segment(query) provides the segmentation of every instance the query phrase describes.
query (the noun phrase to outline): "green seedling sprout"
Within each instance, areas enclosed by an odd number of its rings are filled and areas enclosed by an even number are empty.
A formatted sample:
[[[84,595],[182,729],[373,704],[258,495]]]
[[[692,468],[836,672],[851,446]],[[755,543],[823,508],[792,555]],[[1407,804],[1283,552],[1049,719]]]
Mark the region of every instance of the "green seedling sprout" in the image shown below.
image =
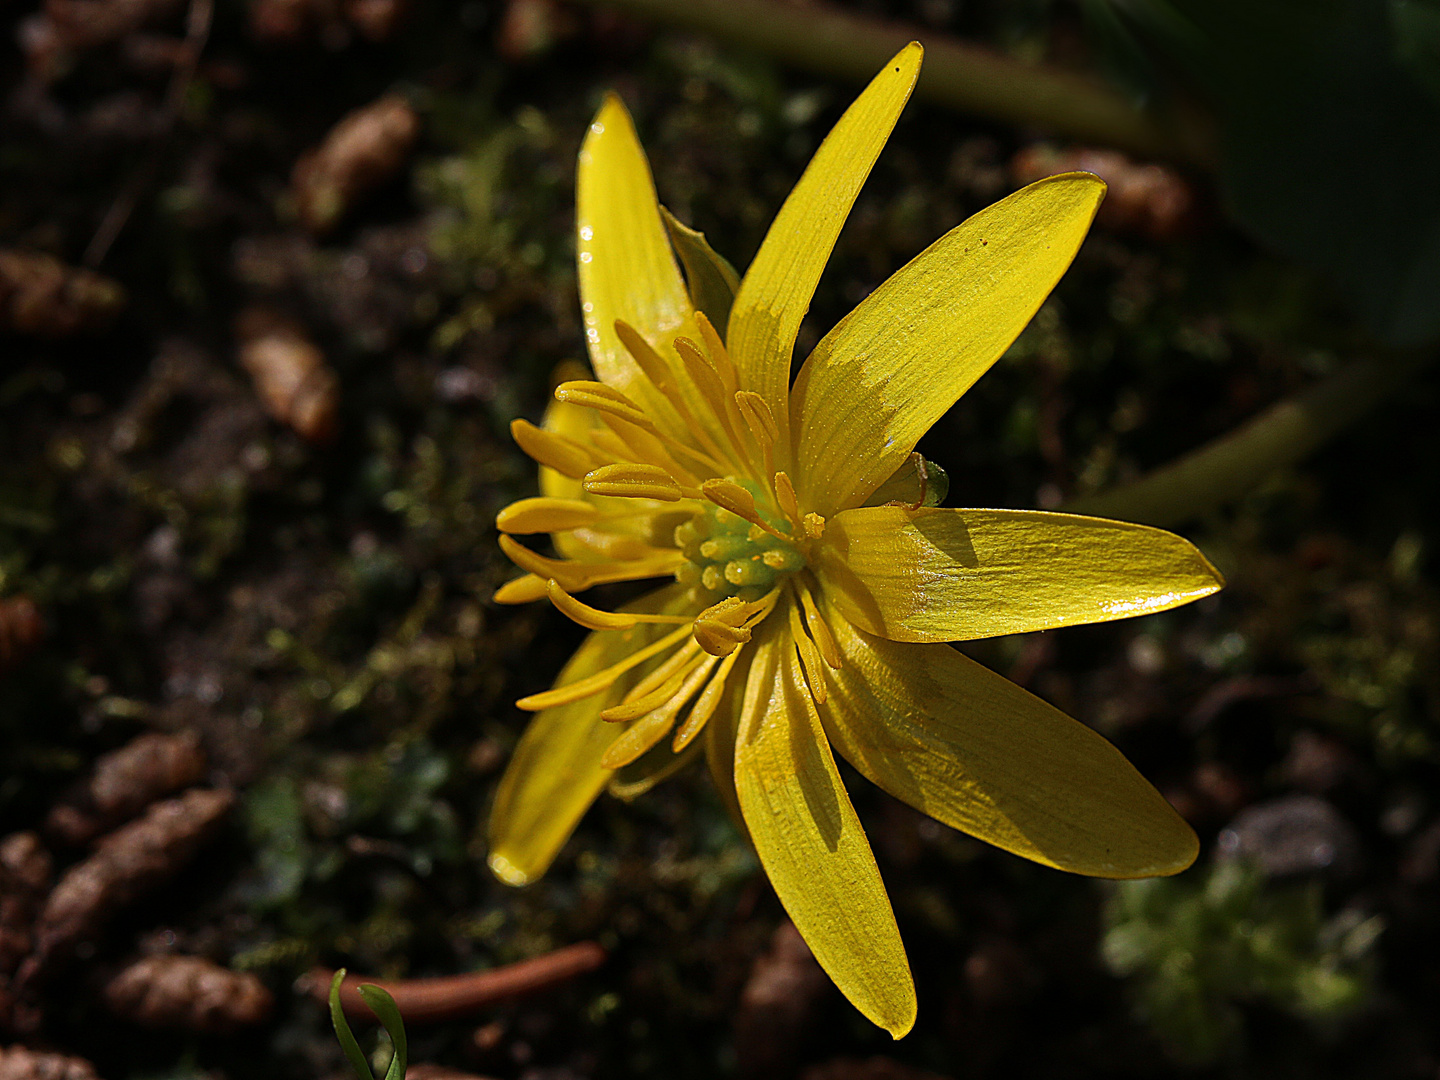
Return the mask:
[[[394,1052],[384,1080],[403,1080],[407,1067],[407,1042],[402,1018],[392,996],[381,987],[371,984],[362,984],[357,988],[360,997],[381,1022],[391,1040]],[[338,969],[332,980],[329,996],[330,1014],[337,1038],[358,1080],[374,1080],[372,1071],[352,1032],[340,1001],[340,989],[347,970]]]

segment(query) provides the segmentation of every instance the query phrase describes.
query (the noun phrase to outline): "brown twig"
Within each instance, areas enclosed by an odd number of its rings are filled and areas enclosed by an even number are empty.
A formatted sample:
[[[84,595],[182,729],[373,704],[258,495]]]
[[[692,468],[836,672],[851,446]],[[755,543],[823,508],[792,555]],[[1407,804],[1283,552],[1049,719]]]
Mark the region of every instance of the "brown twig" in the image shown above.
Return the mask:
[[[377,985],[392,996],[406,1024],[432,1023],[464,1018],[506,1000],[549,989],[599,967],[607,957],[604,950],[595,942],[581,942],[538,957],[488,971],[448,977],[389,982],[348,975],[341,985],[340,1000],[347,1015],[355,1017],[372,1016],[356,989],[362,984]],[[309,990],[318,1001],[327,1001],[333,971],[317,968],[308,973]]]

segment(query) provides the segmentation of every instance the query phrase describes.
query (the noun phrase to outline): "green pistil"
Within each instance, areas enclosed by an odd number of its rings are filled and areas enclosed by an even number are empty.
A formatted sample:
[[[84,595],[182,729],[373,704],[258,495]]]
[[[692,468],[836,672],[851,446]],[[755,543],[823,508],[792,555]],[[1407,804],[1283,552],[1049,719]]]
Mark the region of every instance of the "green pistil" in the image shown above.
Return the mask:
[[[706,509],[675,528],[674,540],[688,561],[676,571],[676,581],[691,588],[697,601],[708,605],[730,595],[751,602],[767,594],[781,578],[802,568],[806,562],[800,551],[789,543],[717,506],[707,504]],[[764,521],[779,529],[783,523],[782,518],[760,509]],[[763,507],[763,495],[757,486],[741,481],[757,498],[757,507]]]

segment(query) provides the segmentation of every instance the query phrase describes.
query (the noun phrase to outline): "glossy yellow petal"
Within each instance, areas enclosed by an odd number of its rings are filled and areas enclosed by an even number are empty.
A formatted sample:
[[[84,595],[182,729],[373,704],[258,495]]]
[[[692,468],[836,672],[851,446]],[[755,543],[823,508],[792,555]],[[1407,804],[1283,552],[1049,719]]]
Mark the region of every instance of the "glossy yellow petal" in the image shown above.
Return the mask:
[[[863,630],[897,641],[957,641],[1118,619],[1178,607],[1219,590],[1224,580],[1193,545],[1177,535],[1155,528],[1106,519],[1039,511],[886,507],[849,509],[829,519],[822,542],[815,548],[814,565],[835,606]]]
[[[747,682],[735,750],[735,782],[739,803],[760,860],[785,909],[826,973],[867,1018],[899,1039],[912,1028],[917,1010],[914,986],[891,906],[870,848],[842,782],[814,704],[803,684],[794,647],[782,616],[764,623]]]
[[[577,173],[577,225],[578,281],[587,343],[594,371],[601,380],[630,395],[661,423],[675,424],[674,412],[643,375],[621,343],[614,329],[617,318],[631,325],[655,346],[670,339],[679,330],[695,337],[693,308],[663,224],[648,163],[627,110],[617,97],[609,95],[592,123],[579,153]]]
[[[913,42],[888,63],[832,129],[776,216],[741,283],[731,309],[725,344],[740,372],[742,387],[758,393],[769,406],[782,433],[777,468],[787,468],[790,365],[798,328],[809,307],[817,283],[853,203],[910,94],[919,71],[923,49]]]
[[[1104,194],[1104,183],[1089,174],[1073,173],[1039,181],[969,218],[892,276],[827,334],[804,364],[794,387],[791,405],[797,459],[805,468],[796,478],[802,508],[824,514],[859,505],[903,464],[918,440],[1001,355],[1035,313],[1073,259]]]
[[[513,885],[525,884],[544,873],[593,800],[613,775],[599,761],[618,733],[617,726],[600,720],[601,710],[619,700],[638,677],[633,670],[624,674],[605,692],[537,713],[519,742],[499,786],[489,820],[489,866],[501,880]],[[556,686],[577,682],[606,668],[662,636],[670,627],[644,623],[627,631],[591,633],[558,675]],[[638,612],[665,612],[683,602],[681,590],[669,587],[646,596],[631,606]]]
[[[830,620],[846,663],[829,674],[832,692],[820,715],[837,750],[866,777],[891,794],[944,823],[1018,855],[1055,868],[1100,877],[1129,878],[1178,873],[1193,863],[1199,841],[1188,825],[1115,748],[1095,732],[945,644],[898,644],[854,630],[836,611]]]

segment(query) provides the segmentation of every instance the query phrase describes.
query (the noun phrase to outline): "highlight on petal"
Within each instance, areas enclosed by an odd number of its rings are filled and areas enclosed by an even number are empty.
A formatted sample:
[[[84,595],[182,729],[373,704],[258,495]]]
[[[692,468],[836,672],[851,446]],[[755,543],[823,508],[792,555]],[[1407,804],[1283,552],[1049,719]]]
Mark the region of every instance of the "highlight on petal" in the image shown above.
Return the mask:
[[[848,509],[832,517],[812,560],[835,606],[859,628],[894,641],[925,642],[966,640],[1124,618],[1174,608],[1215,592],[1224,585],[1221,576],[1188,540],[1160,529],[1113,520],[1041,511],[886,507]]]
[[[743,388],[758,393],[769,406],[781,430],[779,468],[788,466],[790,364],[797,333],[811,302],[817,284],[854,201],[910,95],[918,74],[924,49],[913,41],[888,62],[832,129],[777,214],[743,279],[731,309],[725,342],[740,372]]]
[[[634,671],[623,674],[607,691],[537,713],[519,742],[498,788],[488,825],[489,867],[503,882],[523,886],[543,874],[594,799],[611,779],[612,773],[600,765],[601,757],[617,735],[617,726],[599,719],[601,711],[621,698],[638,677]],[[629,630],[591,633],[555,680],[557,686],[575,683],[618,662],[671,630],[668,626],[641,624]],[[636,612],[667,613],[683,605],[682,590],[670,586],[648,595],[629,607]]]
[[[834,612],[830,621],[846,663],[830,675],[831,693],[820,714],[832,744],[858,771],[886,791],[936,819],[1015,854],[1058,869],[1106,878],[1135,878],[1179,873],[1195,860],[1199,843],[1192,829],[1115,748],[1094,731],[945,644],[899,644],[864,634]]]
[[[977,213],[940,239],[888,279],[825,336],[802,367],[795,384],[790,406],[798,460],[807,464],[799,494],[802,506],[824,514],[859,505],[903,464],[918,440],[1004,352],[1045,300],[1078,251],[1105,191],[1104,182],[1084,172],[1046,178]]]
[[[735,749],[735,783],[739,804],[759,858],[786,911],[827,974],[863,1015],[898,1039],[911,1030],[917,1013],[914,985],[891,906],[866,837],[845,790],[813,702],[804,685],[784,618],[776,617],[764,624],[766,631],[758,642],[746,686]]]
[[[627,110],[616,95],[608,96],[592,123],[579,153],[577,176],[577,225],[578,279],[586,338],[594,371],[601,380],[633,396],[650,415],[674,424],[674,412],[642,374],[614,332],[616,319],[631,325],[654,344],[682,330],[695,337],[693,308],[663,224],[648,163]]]

